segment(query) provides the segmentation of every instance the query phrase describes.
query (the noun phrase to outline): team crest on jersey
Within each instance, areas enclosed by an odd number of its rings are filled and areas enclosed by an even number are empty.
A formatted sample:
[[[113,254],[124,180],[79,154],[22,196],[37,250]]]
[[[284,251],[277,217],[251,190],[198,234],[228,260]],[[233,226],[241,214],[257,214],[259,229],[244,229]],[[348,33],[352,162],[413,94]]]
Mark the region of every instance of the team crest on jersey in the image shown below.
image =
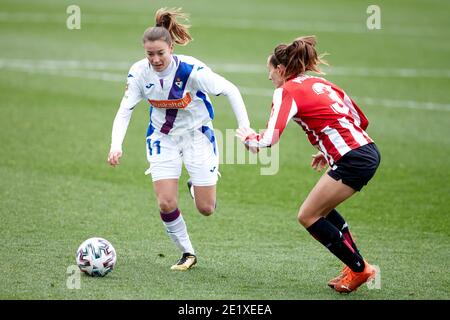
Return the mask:
[[[177,78],[175,82],[175,85],[181,89],[183,85],[183,83],[180,78]]]

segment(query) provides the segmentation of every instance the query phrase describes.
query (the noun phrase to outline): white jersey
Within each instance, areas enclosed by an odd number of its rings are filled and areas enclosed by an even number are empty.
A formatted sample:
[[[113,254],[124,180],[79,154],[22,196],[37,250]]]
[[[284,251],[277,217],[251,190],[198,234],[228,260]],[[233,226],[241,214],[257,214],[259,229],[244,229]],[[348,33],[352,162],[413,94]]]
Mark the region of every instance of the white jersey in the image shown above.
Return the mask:
[[[134,107],[142,100],[147,100],[150,105],[150,119],[147,136],[151,135],[155,130],[164,134],[176,136],[182,135],[189,131],[197,129],[210,122],[214,117],[214,110],[208,94],[217,95],[226,95],[236,116],[239,127],[249,127],[250,125],[244,102],[236,86],[224,78],[214,72],[202,62],[190,56],[178,55],[172,55],[172,60],[169,66],[162,72],[154,71],[146,58],[135,63],[130,69],[127,80],[127,87],[113,124],[111,150],[121,151],[123,142]]]

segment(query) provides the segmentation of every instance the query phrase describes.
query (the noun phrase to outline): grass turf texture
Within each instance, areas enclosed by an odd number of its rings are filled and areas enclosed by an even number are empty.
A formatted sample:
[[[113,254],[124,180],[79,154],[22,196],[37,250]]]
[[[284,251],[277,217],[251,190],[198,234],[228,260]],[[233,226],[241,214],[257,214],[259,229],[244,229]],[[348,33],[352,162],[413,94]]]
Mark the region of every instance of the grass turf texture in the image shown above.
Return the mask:
[[[236,1],[218,2],[136,1],[119,4],[102,1],[77,1],[82,11],[82,29],[70,31],[65,26],[67,1],[9,1],[2,1],[0,20],[1,71],[0,78],[0,227],[0,255],[0,299],[449,299],[450,238],[449,203],[450,183],[448,155],[450,151],[450,116],[447,89],[450,84],[448,4],[442,1],[420,2],[381,1],[382,30],[368,31],[365,27],[367,2],[353,1],[323,4],[316,1]],[[354,294],[342,296],[327,288],[326,281],[338,273],[342,265],[297,223],[296,216],[299,205],[320,176],[309,168],[310,156],[314,151],[298,126],[291,123],[280,141],[280,171],[274,176],[261,176],[258,165],[222,165],[218,193],[218,210],[213,216],[206,218],[198,214],[185,188],[186,173],[181,177],[179,203],[199,258],[198,264],[191,272],[177,273],[168,269],[180,256],[164,231],[150,181],[143,173],[147,167],[145,155],[145,135],[148,118],[147,104],[142,103],[136,108],[125,140],[122,164],[114,170],[106,165],[112,121],[123,92],[128,67],[103,71],[123,76],[123,82],[86,79],[81,75],[52,75],[46,70],[10,67],[14,58],[34,61],[51,60],[103,61],[132,63],[141,58],[140,35],[153,20],[153,11],[162,6],[182,6],[191,15],[193,43],[186,47],[176,47],[175,52],[192,55],[211,65],[229,64],[263,64],[275,45],[305,34],[317,34],[319,51],[331,52],[328,61],[335,67],[432,69],[443,70],[444,75],[432,77],[362,76],[330,74],[327,78],[344,88],[351,97],[414,101],[419,108],[395,107],[374,103],[366,105],[356,100],[371,122],[368,131],[375,140],[382,154],[382,164],[370,186],[338,208],[349,223],[364,257],[381,268],[381,290],[369,290],[364,286]],[[91,236],[101,236],[112,242],[118,253],[117,269],[104,278],[81,277],[81,290],[68,290],[66,268],[75,263],[75,250],[81,242]],[[270,110],[270,96],[244,94],[253,127],[264,128]],[[264,71],[255,73],[220,72],[239,86],[271,92],[272,88]],[[213,98],[216,114],[215,127],[223,131],[236,126],[234,118],[226,98]],[[420,102],[431,102],[441,105],[438,109],[420,109]]]

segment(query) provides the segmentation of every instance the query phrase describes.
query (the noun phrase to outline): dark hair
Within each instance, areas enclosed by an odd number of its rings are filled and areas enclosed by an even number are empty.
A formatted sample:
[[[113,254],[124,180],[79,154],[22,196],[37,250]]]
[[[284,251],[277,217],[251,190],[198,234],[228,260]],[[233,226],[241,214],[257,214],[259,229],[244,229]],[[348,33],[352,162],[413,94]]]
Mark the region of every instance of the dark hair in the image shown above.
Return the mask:
[[[170,9],[166,8],[162,8],[157,10],[155,16],[155,26],[149,28],[144,32],[143,37],[143,42],[150,41],[162,40],[170,45],[174,42],[180,45],[185,45],[189,43],[192,39],[188,31],[190,26],[181,24],[182,23],[177,22],[177,18],[188,19],[188,15],[182,12],[180,8],[174,8]]]
[[[306,36],[297,38],[290,44],[281,44],[275,47],[273,54],[269,58],[269,63],[276,68],[280,64],[286,67],[284,78],[289,79],[307,71],[312,71],[318,73],[322,73],[318,67],[319,64],[326,64],[328,63],[321,58],[325,55],[318,55],[315,48],[316,42],[316,36]]]

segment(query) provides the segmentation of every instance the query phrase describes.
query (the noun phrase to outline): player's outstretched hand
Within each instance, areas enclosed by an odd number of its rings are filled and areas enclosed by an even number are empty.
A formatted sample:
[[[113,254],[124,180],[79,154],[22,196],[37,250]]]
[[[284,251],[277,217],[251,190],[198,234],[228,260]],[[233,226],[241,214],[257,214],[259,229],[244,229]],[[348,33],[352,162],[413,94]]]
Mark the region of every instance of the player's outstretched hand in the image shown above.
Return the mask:
[[[238,137],[240,141],[244,143],[245,141],[253,135],[257,136],[256,135],[256,132],[251,128],[245,127],[241,127],[236,130],[236,137]]]
[[[241,127],[236,130],[236,137],[245,145],[246,149],[253,153],[258,153],[260,149],[256,147],[252,147],[248,146],[248,140],[250,140],[257,137],[257,133],[251,128],[245,127]]]
[[[119,159],[121,158],[122,154],[122,152],[120,151],[110,151],[107,160],[110,165],[114,167],[115,166],[120,164]]]
[[[317,154],[313,155],[312,156],[311,167],[315,170],[320,172],[321,171],[326,167],[327,163],[327,161],[323,153],[319,151]]]

